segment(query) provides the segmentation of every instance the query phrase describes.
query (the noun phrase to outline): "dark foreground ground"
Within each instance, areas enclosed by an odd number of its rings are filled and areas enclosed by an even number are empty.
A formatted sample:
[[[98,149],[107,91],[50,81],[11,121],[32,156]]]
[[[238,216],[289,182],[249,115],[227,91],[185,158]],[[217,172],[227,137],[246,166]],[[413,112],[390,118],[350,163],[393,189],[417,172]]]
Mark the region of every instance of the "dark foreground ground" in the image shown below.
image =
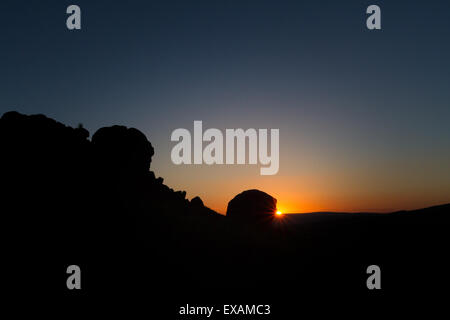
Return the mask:
[[[367,313],[383,314],[394,307],[400,312],[413,312],[417,306],[426,306],[430,312],[444,306],[448,300],[449,270],[448,256],[450,204],[413,211],[384,214],[331,214],[286,215],[261,224],[238,221],[219,215],[203,206],[200,200],[186,200],[184,192],[177,192],[169,188],[149,170],[154,148],[139,131],[122,127],[101,128],[90,140],[87,130],[70,128],[42,116],[25,116],[10,112],[0,119],[2,252],[2,288],[11,300],[21,301],[23,306],[36,301],[43,307],[55,305],[64,306],[65,310],[83,310],[88,305],[106,313],[124,308],[130,311],[141,310],[160,319],[206,319],[206,316],[194,317],[179,316],[179,307],[188,304],[221,306],[225,304],[271,304],[271,315],[249,317],[282,319],[299,318],[307,310],[331,316],[363,309]],[[79,265],[82,272],[82,290],[68,290],[66,284],[68,265]],[[378,265],[381,269],[381,290],[367,290],[368,265]],[[234,318],[217,312],[213,318]]]

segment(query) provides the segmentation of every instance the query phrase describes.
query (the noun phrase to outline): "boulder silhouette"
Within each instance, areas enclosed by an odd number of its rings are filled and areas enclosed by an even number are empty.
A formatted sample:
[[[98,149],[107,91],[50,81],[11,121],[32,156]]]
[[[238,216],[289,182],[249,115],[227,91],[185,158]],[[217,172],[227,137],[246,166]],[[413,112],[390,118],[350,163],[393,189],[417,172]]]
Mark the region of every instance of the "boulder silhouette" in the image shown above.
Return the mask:
[[[191,200],[191,206],[198,207],[198,208],[202,208],[204,206],[203,202],[200,197],[197,196],[195,197]]]
[[[260,222],[270,221],[276,211],[276,206],[277,200],[268,194],[258,190],[254,189],[252,190],[248,190],[241,193],[236,196],[228,203],[227,212],[227,216],[232,218]]]
[[[131,173],[141,174],[146,172],[150,169],[151,158],[154,154],[154,149],[143,133],[136,129],[123,126],[113,125],[115,126],[101,128],[92,136],[92,142],[98,154],[105,162],[104,164],[111,168],[125,170]]]

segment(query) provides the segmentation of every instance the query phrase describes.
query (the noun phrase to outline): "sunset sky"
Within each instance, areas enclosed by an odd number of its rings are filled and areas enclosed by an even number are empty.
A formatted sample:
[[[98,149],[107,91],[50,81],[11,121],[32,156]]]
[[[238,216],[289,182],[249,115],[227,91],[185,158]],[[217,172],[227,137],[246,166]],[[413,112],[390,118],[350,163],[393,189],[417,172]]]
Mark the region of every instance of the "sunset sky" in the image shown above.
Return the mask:
[[[229,200],[246,189],[261,189],[278,199],[278,208],[284,212],[337,211],[388,211],[417,208],[450,202],[450,3],[446,1],[247,1],[185,1],[16,1],[0,1],[0,114],[13,109],[26,114],[42,113],[68,125],[76,126],[81,123],[93,134],[99,127],[119,124],[139,128],[156,148],[151,168],[169,186],[177,190],[186,190],[188,198],[199,195],[207,206],[224,214]],[[276,176],[260,176],[259,165],[174,165],[170,158],[172,130],[185,128],[193,132],[193,120],[202,120],[204,128],[280,128],[280,169]],[[382,30],[368,31],[365,24],[367,6],[376,3],[382,8]],[[82,13],[82,31],[69,31],[66,27],[66,7],[71,4],[80,5]]]

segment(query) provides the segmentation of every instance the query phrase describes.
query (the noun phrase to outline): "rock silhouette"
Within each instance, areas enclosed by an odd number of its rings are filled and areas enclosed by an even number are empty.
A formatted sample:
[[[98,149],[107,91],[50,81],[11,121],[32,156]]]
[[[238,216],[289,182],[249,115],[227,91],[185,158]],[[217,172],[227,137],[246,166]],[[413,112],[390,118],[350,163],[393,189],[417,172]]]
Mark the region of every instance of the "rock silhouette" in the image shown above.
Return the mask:
[[[203,202],[200,197],[196,196],[197,197],[194,197],[191,201],[192,206],[198,207],[202,207],[204,206]]]
[[[150,168],[151,159],[154,154],[154,150],[151,144],[144,135],[139,130],[116,125],[114,126],[101,128],[92,136],[92,144],[97,153],[99,160],[111,170],[110,174],[131,175],[146,173]],[[128,170],[123,174],[121,170]]]
[[[6,268],[1,288],[16,289],[21,292],[34,289],[72,295],[65,287],[67,265],[78,264],[85,276],[81,294],[91,297],[155,290],[170,297],[183,291],[236,297],[242,291],[235,288],[253,288],[252,295],[261,294],[263,299],[273,293],[288,300],[283,290],[299,288],[310,294],[316,289],[322,295],[325,290],[365,290],[366,267],[374,263],[389,271],[383,278],[384,288],[408,291],[430,292],[434,284],[443,282],[442,271],[450,268],[447,261],[450,204],[420,210],[380,214],[350,214],[320,213],[283,216],[279,227],[263,224],[274,215],[277,200],[260,190],[247,190],[238,195],[228,203],[227,217],[218,214],[205,206],[199,197],[187,200],[185,191],[176,191],[165,185],[163,179],[150,170],[154,150],[147,138],[137,129],[115,126],[99,129],[89,141],[89,132],[81,127],[72,128],[41,115],[28,116],[9,111],[0,118],[0,165],[1,217],[4,248],[1,255]],[[33,272],[31,289],[29,274]]]
[[[227,210],[227,217],[235,219],[259,222],[267,222],[273,217],[277,209],[276,205],[277,201],[276,199],[264,192],[254,189],[245,191],[237,195],[228,203]]]
[[[117,264],[127,271],[130,265],[125,258],[140,250],[136,243],[143,224],[145,233],[150,235],[148,240],[155,244],[168,236],[170,219],[180,219],[189,214],[197,216],[219,216],[216,212],[204,206],[200,198],[194,198],[192,203],[186,199],[186,191],[176,191],[163,184],[163,178],[156,178],[154,173],[149,170],[154,150],[151,144],[139,130],[122,126],[100,128],[89,141],[89,132],[80,126],[74,129],[42,115],[23,115],[16,112],[7,112],[0,118],[0,146],[2,153],[0,163],[3,222],[16,241],[14,251],[27,257],[28,262],[23,266],[42,260],[50,264],[57,256],[59,263],[77,259],[79,263],[122,257]],[[154,256],[163,251],[164,247],[156,246],[153,251]],[[43,266],[44,274],[51,272],[53,268]],[[107,282],[107,272],[104,281],[99,276],[99,283]]]

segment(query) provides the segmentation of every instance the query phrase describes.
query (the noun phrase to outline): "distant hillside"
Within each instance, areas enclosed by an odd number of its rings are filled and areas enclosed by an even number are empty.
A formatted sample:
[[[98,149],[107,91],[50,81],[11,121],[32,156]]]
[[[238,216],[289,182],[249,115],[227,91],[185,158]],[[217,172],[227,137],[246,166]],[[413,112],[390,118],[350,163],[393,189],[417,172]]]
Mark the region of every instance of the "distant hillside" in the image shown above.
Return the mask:
[[[450,204],[443,204],[430,207],[413,210],[407,210],[397,211],[389,213],[355,212],[348,213],[344,212],[319,212],[292,214],[287,214],[282,217],[291,223],[312,222],[320,222],[336,220],[355,219],[362,219],[366,218],[368,219],[380,217],[386,217],[388,216],[393,217],[398,215],[402,215],[402,218],[406,218],[418,215],[426,215],[430,217],[434,215],[447,215],[450,211]]]

